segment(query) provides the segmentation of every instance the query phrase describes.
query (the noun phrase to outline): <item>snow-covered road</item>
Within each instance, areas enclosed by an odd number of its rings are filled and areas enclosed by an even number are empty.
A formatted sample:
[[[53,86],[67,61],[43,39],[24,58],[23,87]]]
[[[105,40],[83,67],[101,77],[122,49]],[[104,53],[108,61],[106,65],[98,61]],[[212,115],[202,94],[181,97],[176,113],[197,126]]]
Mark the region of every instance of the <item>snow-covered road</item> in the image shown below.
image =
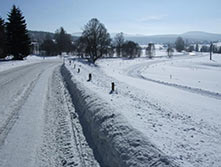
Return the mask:
[[[73,106],[63,83],[59,68],[62,63],[58,58],[53,60],[46,60],[38,63],[17,67],[0,73],[0,158],[0,166],[3,167],[35,167],[58,166],[99,166],[99,165],[94,158],[92,151],[87,144]]]

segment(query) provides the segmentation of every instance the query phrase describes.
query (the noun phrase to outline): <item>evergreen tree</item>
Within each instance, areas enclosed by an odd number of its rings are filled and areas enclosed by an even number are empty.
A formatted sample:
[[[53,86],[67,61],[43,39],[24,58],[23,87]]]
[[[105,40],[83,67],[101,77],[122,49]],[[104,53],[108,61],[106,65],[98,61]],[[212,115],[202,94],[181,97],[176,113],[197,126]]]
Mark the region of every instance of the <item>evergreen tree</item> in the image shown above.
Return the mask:
[[[66,33],[63,27],[60,28],[60,29],[56,31],[55,36],[55,41],[56,39],[57,48],[60,55],[63,52],[67,52],[67,53],[71,51],[72,44],[71,37],[70,35]]]
[[[41,45],[40,47],[42,51],[43,49],[46,53],[46,56],[52,56],[56,55],[56,51],[57,51],[56,45],[52,39],[49,34],[47,34],[45,39]]]
[[[183,51],[185,46],[185,44],[184,40],[180,37],[178,37],[175,43],[176,47],[176,50],[179,52]]]
[[[198,52],[199,50],[199,46],[197,42],[195,51]]]
[[[188,52],[193,52],[194,51],[194,47],[195,46],[191,45],[186,49]]]
[[[17,8],[14,4],[9,14],[8,15],[8,21],[6,24],[7,42],[7,48],[8,54],[13,55],[15,60],[24,60],[22,59],[30,54],[30,40],[26,26],[26,22],[22,13],[19,8]]]
[[[0,19],[0,58],[5,58],[6,56],[6,39],[5,26],[4,21],[1,17]]]

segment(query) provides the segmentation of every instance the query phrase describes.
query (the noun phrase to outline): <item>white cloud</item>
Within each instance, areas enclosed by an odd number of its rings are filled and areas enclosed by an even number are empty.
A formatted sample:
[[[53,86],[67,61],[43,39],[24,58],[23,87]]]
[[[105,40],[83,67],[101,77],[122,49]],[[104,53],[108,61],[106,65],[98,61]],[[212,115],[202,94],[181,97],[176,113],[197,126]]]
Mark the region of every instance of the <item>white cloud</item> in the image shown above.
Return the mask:
[[[162,20],[169,15],[153,15],[151,16],[143,17],[139,19],[139,22],[145,22],[158,21]]]

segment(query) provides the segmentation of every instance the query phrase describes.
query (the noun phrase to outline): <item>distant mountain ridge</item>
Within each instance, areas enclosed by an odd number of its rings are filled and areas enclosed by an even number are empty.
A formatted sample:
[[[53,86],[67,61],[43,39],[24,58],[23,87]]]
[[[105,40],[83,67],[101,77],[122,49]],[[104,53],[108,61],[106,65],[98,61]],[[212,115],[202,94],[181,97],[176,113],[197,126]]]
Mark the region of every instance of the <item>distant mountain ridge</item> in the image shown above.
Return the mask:
[[[174,43],[177,38],[179,36],[187,40],[194,42],[212,41],[221,41],[221,34],[210,33],[199,31],[191,31],[181,34],[175,34],[161,35],[139,36],[130,36],[126,35],[125,38],[128,40],[132,40],[140,44],[146,44],[150,42],[159,43]]]
[[[192,31],[188,32],[180,35],[183,36],[185,38],[192,38],[196,39],[207,40],[212,41],[221,40],[221,34],[210,33],[199,31]]]
[[[209,41],[207,42],[214,41],[221,41],[221,34],[210,33],[206,32],[198,31],[192,31],[181,34],[174,34],[156,35],[148,35],[150,36],[144,35],[136,35],[124,34],[126,40],[131,40],[136,42],[140,44],[141,45],[145,45],[149,43],[149,42],[158,43],[174,43],[177,38],[179,36],[191,42],[198,42]],[[34,40],[37,40],[41,42],[44,40],[47,35],[51,36],[52,38],[54,35],[54,33],[41,31],[29,31],[29,33],[30,37]],[[77,32],[72,34],[72,39],[75,40],[81,35],[81,32]],[[117,33],[112,33],[111,35],[112,39],[116,34]]]

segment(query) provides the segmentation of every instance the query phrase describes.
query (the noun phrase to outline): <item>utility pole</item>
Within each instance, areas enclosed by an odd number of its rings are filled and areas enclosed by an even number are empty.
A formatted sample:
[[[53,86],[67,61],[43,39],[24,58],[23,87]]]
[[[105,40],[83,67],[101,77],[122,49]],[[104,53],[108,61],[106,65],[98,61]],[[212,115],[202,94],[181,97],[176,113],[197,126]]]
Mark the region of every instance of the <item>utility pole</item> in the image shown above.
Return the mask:
[[[212,56],[213,48],[213,43],[211,41],[210,48],[210,60],[212,60]]]

